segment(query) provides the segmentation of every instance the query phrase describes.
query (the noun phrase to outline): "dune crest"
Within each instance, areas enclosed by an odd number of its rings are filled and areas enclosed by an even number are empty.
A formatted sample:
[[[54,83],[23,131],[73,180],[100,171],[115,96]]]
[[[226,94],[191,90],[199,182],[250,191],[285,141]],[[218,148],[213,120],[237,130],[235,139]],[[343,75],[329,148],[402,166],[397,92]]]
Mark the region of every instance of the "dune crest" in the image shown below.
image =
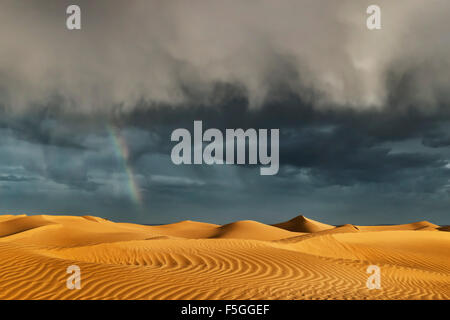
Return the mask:
[[[216,234],[211,238],[220,238],[224,239],[228,238],[241,239],[264,240],[274,240],[297,236],[300,234],[297,232],[293,232],[282,229],[272,226],[267,225],[254,221],[247,220],[245,221],[240,221],[232,223],[219,227]]]
[[[384,231],[405,230],[432,230],[437,229],[440,227],[438,225],[431,223],[427,221],[418,221],[420,222],[415,222],[406,224],[394,225],[388,225],[366,226],[356,226],[362,231]]]
[[[273,226],[290,231],[295,232],[311,233],[331,229],[335,227],[327,224],[326,224],[310,219],[309,219],[302,215],[300,215],[290,220],[282,223],[273,224]]]
[[[1,222],[0,223],[0,237],[5,237],[31,230],[50,225],[57,224],[50,220],[45,218],[45,216],[37,215],[39,216],[19,216],[16,218],[9,217]]]

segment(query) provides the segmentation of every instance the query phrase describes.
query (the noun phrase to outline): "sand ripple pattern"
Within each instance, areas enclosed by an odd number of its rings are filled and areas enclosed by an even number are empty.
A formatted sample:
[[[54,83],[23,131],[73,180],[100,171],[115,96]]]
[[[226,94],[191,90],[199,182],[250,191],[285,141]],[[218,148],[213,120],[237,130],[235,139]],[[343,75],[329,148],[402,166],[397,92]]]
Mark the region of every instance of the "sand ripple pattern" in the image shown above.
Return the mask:
[[[153,227],[125,225],[94,219],[59,219],[45,216],[28,222],[20,219],[19,232],[14,232],[11,220],[1,229],[6,236],[0,238],[0,299],[7,299],[450,299],[450,266],[448,254],[450,250],[450,233],[438,231],[418,231],[412,230],[364,232],[342,232],[345,228],[334,234],[327,228],[317,232],[315,236],[299,234],[286,239],[268,240],[242,239],[243,229],[239,223],[239,239],[217,237],[215,225],[202,225],[201,234],[210,236],[197,239],[188,239],[175,235],[177,230],[171,229],[170,235],[165,235]],[[66,268],[73,264],[80,266],[82,273],[82,290],[70,290],[66,288]],[[382,271],[382,290],[369,290],[366,286],[367,274],[366,269],[369,264],[378,264]],[[84,243],[74,242],[78,236],[67,231],[84,227]],[[261,227],[267,232],[275,227],[264,228],[258,225],[251,225],[253,231]],[[99,235],[90,230],[87,226],[105,231]],[[55,243],[55,234],[66,233]],[[190,223],[189,236],[194,227]],[[129,235],[135,232],[134,238]]]

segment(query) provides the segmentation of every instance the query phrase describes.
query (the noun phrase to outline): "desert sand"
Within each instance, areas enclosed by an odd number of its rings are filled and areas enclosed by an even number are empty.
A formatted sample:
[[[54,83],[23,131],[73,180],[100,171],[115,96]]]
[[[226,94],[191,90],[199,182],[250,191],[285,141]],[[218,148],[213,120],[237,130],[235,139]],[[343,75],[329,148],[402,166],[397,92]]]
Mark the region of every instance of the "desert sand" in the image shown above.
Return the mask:
[[[240,221],[221,226],[213,224],[189,221],[160,226],[149,226],[126,223],[117,223],[91,216],[52,216],[0,215],[0,299],[450,299],[450,235],[448,227],[441,227],[425,221],[400,225],[383,226],[329,225],[300,216],[286,222],[268,225],[253,221]],[[369,265],[378,265],[381,271],[381,289],[370,290],[365,286],[369,275],[365,272]],[[81,268],[81,289],[68,290],[66,268],[75,264]]]

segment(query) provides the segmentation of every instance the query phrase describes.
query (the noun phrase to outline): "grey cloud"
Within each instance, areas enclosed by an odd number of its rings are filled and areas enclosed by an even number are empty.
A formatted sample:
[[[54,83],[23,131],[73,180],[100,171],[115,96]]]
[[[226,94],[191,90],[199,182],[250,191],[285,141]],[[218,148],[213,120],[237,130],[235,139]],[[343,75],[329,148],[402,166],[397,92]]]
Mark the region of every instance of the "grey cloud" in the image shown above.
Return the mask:
[[[64,22],[66,6],[73,2],[49,0],[26,4],[10,0],[4,0],[0,6],[0,20],[5,27],[0,30],[1,43],[0,88],[2,104],[18,112],[28,109],[31,104],[43,104],[57,96],[63,97],[60,107],[73,113],[86,112],[104,112],[113,114],[119,110],[129,111],[137,106],[154,106],[162,103],[177,106],[189,103],[211,104],[217,102],[217,96],[210,100],[217,83],[227,83],[239,86],[245,91],[249,105],[258,107],[264,104],[278,88],[284,87],[307,100],[312,99],[316,107],[340,106],[361,109],[375,106],[389,107],[390,92],[386,86],[391,74],[405,78],[412,69],[418,76],[410,79],[409,101],[429,109],[439,101],[449,101],[448,93],[449,53],[447,26],[450,10],[448,1],[438,0],[423,5],[423,1],[394,2],[385,0],[378,1],[383,13],[383,29],[376,32],[369,32],[365,26],[365,10],[372,1],[358,1],[320,2],[309,0],[295,0],[247,2],[237,1],[173,1],[169,2],[136,0],[125,3],[106,1],[75,1],[81,6],[83,15],[83,30],[74,32],[66,31]]]
[[[21,176],[10,174],[4,174],[0,175],[0,181],[15,182],[26,182],[39,180],[35,177]]]
[[[70,32],[64,28],[65,6],[74,2],[53,0],[25,2],[4,0],[0,5],[0,39],[0,179],[5,196],[1,208],[73,214],[86,213],[124,220],[158,223],[186,219],[226,222],[236,219],[253,218],[273,223],[301,212],[331,223],[392,223],[425,218],[448,224],[449,186],[450,70],[448,24],[450,4],[443,0],[424,3],[418,0],[404,2],[378,1],[383,11],[383,30],[369,33],[365,27],[365,9],[372,1],[329,1],[295,0],[247,2],[237,1],[100,1],[79,1],[83,14],[83,31]],[[254,166],[174,166],[170,160],[170,132],[176,128],[191,128],[194,120],[202,120],[206,128],[280,128],[280,174],[272,177],[260,177]],[[142,204],[135,204],[130,189],[130,168],[142,195]],[[126,144],[128,155],[116,145],[111,132],[113,126]]]
[[[422,142],[425,146],[433,148],[437,148],[448,147],[450,146],[450,134],[445,132],[439,131],[435,131],[427,134],[423,137]]]
[[[171,176],[157,175],[153,175],[149,177],[152,184],[153,183],[165,186],[176,187],[189,187],[202,186],[206,183],[200,180],[195,180],[190,178],[184,177]]]

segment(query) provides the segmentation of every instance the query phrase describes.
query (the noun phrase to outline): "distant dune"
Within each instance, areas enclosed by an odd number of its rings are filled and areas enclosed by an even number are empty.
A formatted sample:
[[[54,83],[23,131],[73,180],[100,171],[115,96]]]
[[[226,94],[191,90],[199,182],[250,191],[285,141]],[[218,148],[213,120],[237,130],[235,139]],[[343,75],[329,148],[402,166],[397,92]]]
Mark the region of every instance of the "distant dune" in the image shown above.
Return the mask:
[[[253,221],[239,221],[224,225],[187,221],[158,226],[148,226],[129,223],[116,223],[97,217],[0,215],[0,299],[450,299],[450,235],[448,226],[441,227],[426,221],[399,225],[361,226],[349,224],[333,226],[300,216],[278,224],[268,225]],[[68,290],[66,268],[71,265],[78,265],[81,270],[81,290]],[[369,265],[378,265],[381,271],[381,289],[369,290],[366,286],[368,275],[365,271]]]
[[[263,240],[274,240],[296,236],[299,234],[292,232],[272,226],[253,221],[239,221],[225,225],[218,228],[214,238],[220,238],[224,239],[229,238],[240,239]]]
[[[307,218],[302,215],[300,215],[286,222],[275,224],[273,226],[284,229],[289,231],[298,232],[302,232],[309,233],[321,231],[334,228],[334,226],[329,225],[312,220]]]
[[[369,226],[358,226],[358,228],[362,231],[388,231],[393,230],[391,231],[402,230],[435,230],[439,228],[439,226],[431,223],[427,221],[420,221],[420,222],[398,225],[391,225]]]

